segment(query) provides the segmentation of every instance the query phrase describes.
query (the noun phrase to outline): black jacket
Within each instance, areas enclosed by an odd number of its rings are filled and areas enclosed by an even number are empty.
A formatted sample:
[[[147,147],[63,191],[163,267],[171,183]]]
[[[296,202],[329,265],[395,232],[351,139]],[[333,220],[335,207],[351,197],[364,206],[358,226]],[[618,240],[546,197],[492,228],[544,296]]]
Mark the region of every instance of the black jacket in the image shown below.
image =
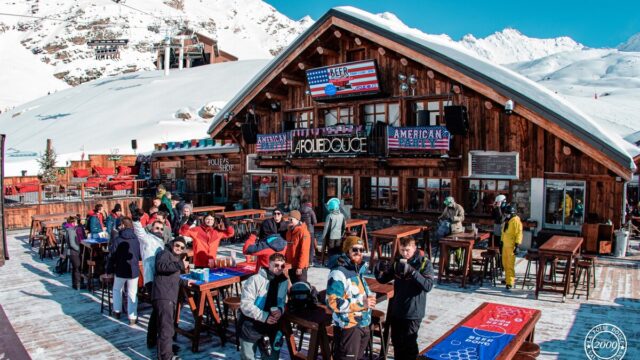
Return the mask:
[[[381,270],[382,262],[375,272],[376,278],[380,283],[387,283],[394,279],[394,295],[392,305],[392,316],[397,319],[417,320],[422,319],[425,315],[427,293],[432,289],[435,277],[432,265],[428,258],[421,256],[416,250],[416,254],[407,262],[416,270],[411,274],[400,274],[399,268],[400,266],[398,256],[388,269]]]
[[[282,220],[278,225],[273,218],[271,218],[264,221],[261,226],[260,230],[259,239],[266,239],[270,235],[275,234],[279,234],[282,238],[286,238],[286,234],[288,229],[289,222]]]
[[[315,213],[313,209],[308,203],[302,205],[300,209],[301,217],[301,221],[306,224],[308,229],[310,233],[314,233],[314,225],[317,224],[317,218]]]
[[[156,255],[155,266],[155,274],[152,291],[152,300],[167,300],[176,302],[178,298],[178,294],[181,280],[179,275],[185,271],[183,262],[180,258],[174,255],[168,246]]]
[[[117,237],[111,242],[110,249],[110,256],[108,264],[108,273],[111,273],[120,278],[132,279],[140,276],[139,265],[141,258],[140,244],[132,228],[124,228],[119,231]]]

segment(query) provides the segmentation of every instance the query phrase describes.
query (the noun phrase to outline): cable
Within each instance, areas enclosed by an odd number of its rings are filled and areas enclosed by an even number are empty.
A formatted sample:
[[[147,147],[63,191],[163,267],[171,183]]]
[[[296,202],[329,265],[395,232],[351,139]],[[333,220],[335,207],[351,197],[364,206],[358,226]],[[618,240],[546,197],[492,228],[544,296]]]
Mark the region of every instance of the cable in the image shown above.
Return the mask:
[[[44,20],[48,20],[66,22],[74,23],[78,23],[77,21],[55,18],[46,17],[42,17],[30,15],[17,14],[5,13],[0,13],[0,16],[5,15],[3,16],[23,17],[39,19]]]

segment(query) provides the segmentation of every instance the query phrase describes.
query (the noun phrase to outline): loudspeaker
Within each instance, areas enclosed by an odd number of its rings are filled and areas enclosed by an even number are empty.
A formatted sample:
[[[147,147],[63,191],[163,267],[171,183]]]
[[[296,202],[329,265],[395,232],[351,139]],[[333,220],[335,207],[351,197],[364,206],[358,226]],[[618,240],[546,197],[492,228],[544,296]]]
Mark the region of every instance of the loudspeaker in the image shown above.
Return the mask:
[[[465,106],[444,106],[444,118],[448,131],[453,135],[466,135],[468,131],[469,127],[468,122],[468,117],[467,110]]]
[[[425,110],[418,110],[417,113],[416,126],[420,127],[429,126],[429,111]]]
[[[295,128],[295,120],[291,119],[289,119],[283,121],[283,132],[296,129]]]
[[[257,124],[253,123],[244,123],[241,127],[243,139],[244,140],[246,144],[256,144],[257,142],[257,134],[258,130],[257,128]]]
[[[133,150],[136,150],[137,148],[137,141],[138,140],[135,139],[131,140],[131,146]]]

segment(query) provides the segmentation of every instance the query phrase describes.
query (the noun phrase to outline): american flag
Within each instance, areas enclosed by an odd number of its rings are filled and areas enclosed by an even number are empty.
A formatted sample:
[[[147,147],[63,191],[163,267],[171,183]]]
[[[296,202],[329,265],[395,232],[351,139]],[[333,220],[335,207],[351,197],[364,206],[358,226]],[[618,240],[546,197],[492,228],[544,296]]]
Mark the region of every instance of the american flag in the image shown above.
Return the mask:
[[[450,138],[450,134],[446,127],[441,126],[423,127],[393,127],[389,126],[387,131],[388,137],[388,150],[449,150]]]
[[[257,141],[256,152],[270,152],[289,151],[291,148],[291,139],[288,133],[279,133],[277,134],[261,135],[257,135]]]
[[[312,98],[323,98],[329,96],[341,95],[366,92],[375,92],[379,91],[379,84],[377,76],[375,62],[371,60],[367,61],[355,62],[314,69],[307,71],[307,78],[311,92]]]

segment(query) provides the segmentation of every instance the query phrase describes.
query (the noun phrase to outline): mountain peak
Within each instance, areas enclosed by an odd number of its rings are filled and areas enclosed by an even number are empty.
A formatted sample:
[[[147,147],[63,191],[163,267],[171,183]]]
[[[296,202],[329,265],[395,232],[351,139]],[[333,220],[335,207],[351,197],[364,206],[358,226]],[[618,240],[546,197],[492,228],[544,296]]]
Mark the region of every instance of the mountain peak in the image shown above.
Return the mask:
[[[636,34],[630,37],[625,43],[621,44],[618,46],[618,50],[622,51],[631,52],[640,52],[640,33],[636,33]]]

